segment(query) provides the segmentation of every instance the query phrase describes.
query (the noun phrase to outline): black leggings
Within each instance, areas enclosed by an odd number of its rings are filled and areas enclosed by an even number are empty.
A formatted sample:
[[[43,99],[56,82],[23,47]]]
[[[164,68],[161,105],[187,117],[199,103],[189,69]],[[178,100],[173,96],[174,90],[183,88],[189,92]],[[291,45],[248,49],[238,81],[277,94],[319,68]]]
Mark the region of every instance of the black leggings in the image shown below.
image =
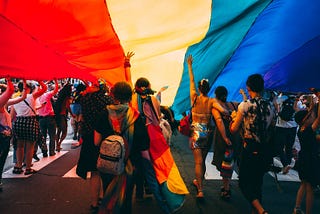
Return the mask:
[[[261,203],[262,199],[262,192],[263,178],[265,171],[264,162],[262,158],[258,155],[254,155],[252,152],[248,152],[248,151],[244,149],[242,153],[241,158],[239,172],[239,186],[242,192],[245,197],[250,203],[257,198]]]

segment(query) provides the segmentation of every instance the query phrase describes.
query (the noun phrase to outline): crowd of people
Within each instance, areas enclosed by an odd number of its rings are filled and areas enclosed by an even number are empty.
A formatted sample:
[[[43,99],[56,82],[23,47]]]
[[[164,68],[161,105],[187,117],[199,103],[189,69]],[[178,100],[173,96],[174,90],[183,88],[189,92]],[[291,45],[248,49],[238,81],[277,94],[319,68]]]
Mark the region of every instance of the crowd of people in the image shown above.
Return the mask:
[[[6,84],[0,84],[0,189],[3,185],[1,177],[11,143],[13,144],[16,158],[12,173],[29,175],[37,172],[32,167],[32,159],[39,160],[36,149],[40,148],[44,158],[54,155],[62,150],[61,144],[67,135],[67,121],[71,116],[74,129],[73,139],[78,141],[82,145],[76,172],[78,176],[84,179],[90,179],[91,207],[92,213],[131,213],[133,190],[135,189],[135,199],[143,199],[144,192],[152,193],[163,213],[173,213],[183,205],[184,198],[189,192],[181,176],[170,151],[171,135],[176,132],[177,126],[170,108],[161,106],[161,94],[167,87],[162,88],[160,93],[156,94],[147,78],[141,77],[134,84],[130,82],[119,82],[109,88],[101,78],[97,83],[81,82],[73,85],[68,81],[31,82],[23,80],[18,83],[16,89],[10,78],[6,78]],[[262,196],[263,176],[269,170],[274,157],[278,156],[282,164],[281,173],[286,174],[294,167],[299,173],[301,184],[297,192],[296,201],[293,212],[302,214],[301,205],[304,195],[306,196],[306,213],[311,213],[313,201],[313,190],[319,183],[319,173],[315,170],[320,164],[316,158],[319,154],[320,92],[313,88],[309,94],[285,94],[265,91],[263,77],[259,74],[250,75],[246,82],[247,96],[242,90],[243,102],[228,102],[228,89],[222,85],[215,89],[215,97],[209,97],[210,84],[207,79],[202,79],[196,85],[192,66],[193,60],[191,55],[187,59],[190,82],[191,117],[189,145],[194,157],[194,176],[193,185],[197,188],[196,198],[201,201],[206,197],[203,190],[206,168],[205,161],[209,151],[212,147],[214,154],[212,162],[220,173],[222,180],[220,197],[225,200],[232,198],[230,181],[234,170],[237,170],[239,177],[239,188],[251,206],[253,213],[263,214],[268,213],[263,207]],[[100,156],[100,147],[102,140],[115,133],[120,133],[125,140],[125,171],[119,175],[101,172],[97,168],[97,161]],[[130,59],[135,53],[129,52],[125,57],[124,65],[127,77],[131,80]],[[293,147],[297,137],[299,140],[298,157],[294,159]],[[169,190],[170,200],[166,199]],[[49,148],[46,141],[48,135]],[[91,177],[87,176],[90,171]]]
[[[243,89],[239,91],[243,96],[243,101],[239,103],[227,101],[228,90],[223,86],[218,86],[215,90],[215,97],[210,99],[207,95],[209,88],[208,80],[203,79],[198,82],[198,94],[195,85],[192,67],[193,59],[191,55],[187,58],[190,79],[191,117],[191,133],[189,138],[190,146],[194,154],[195,172],[195,178],[193,182],[199,192],[195,195],[199,198],[205,197],[202,191],[204,174],[206,169],[204,162],[209,149],[213,143],[213,157],[212,164],[216,166],[222,178],[221,198],[227,200],[231,197],[230,181],[233,171],[237,170],[239,177],[239,187],[245,197],[252,207],[252,213],[264,214],[268,213],[264,208],[262,202],[262,188],[264,174],[271,169],[274,157],[278,156],[282,164],[281,174],[287,174],[293,166],[298,170],[301,185],[297,193],[296,202],[293,213],[297,214],[302,213],[301,204],[305,193],[306,196],[306,213],[311,213],[313,201],[313,191],[320,183],[319,169],[320,163],[320,144],[319,140],[320,112],[319,102],[320,92],[314,88],[310,88],[310,94],[289,94],[285,95],[280,92],[265,91],[263,77],[259,74],[253,74],[248,77],[246,82],[247,96]],[[293,150],[298,150],[297,161],[293,157]],[[295,144],[298,137],[299,146]]]

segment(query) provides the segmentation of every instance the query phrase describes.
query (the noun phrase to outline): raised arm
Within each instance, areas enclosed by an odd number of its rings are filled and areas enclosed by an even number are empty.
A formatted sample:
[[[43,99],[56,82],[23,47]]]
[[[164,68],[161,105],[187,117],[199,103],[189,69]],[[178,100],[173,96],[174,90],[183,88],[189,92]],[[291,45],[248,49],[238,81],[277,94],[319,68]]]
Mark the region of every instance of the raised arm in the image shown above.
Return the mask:
[[[23,87],[24,91],[23,89],[21,96],[16,98],[10,99],[9,100],[7,104],[7,106],[13,105],[22,101],[25,99],[26,99],[27,95],[26,86],[26,80],[23,80]]]
[[[38,81],[38,82],[40,86],[34,93],[33,91],[33,95],[34,99],[38,98],[39,97],[47,91],[47,85],[42,81]]]
[[[0,97],[0,108],[4,107],[7,103],[14,92],[14,86],[11,80],[12,79],[6,78],[7,83],[7,87],[5,91],[5,93],[4,91]]]
[[[127,52],[127,54],[125,56],[125,60],[124,64],[125,74],[126,81],[130,84],[131,88],[133,86],[131,74],[131,67],[130,60],[132,56],[134,56],[135,53],[133,52]]]
[[[239,92],[242,96],[243,97],[243,101],[246,101],[248,99],[246,94],[244,90],[242,89],[240,89]]]
[[[57,79],[54,79],[55,87],[53,91],[51,92],[53,96],[57,94],[59,90],[59,85]]]
[[[196,86],[194,81],[194,77],[192,65],[193,63],[193,58],[191,54],[187,59],[188,66],[188,70],[190,82],[190,94],[191,102],[195,99],[195,96],[197,96]],[[192,105],[193,103],[190,104]]]

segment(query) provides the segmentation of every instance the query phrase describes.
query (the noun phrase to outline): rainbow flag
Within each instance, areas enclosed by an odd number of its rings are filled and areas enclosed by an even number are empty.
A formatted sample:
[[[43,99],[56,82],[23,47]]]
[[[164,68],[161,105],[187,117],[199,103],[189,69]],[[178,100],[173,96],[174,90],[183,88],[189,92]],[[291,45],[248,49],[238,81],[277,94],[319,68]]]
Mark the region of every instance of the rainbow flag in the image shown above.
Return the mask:
[[[157,180],[160,185],[163,194],[171,211],[178,209],[182,206],[184,201],[185,195],[189,193],[189,192],[181,176],[171,153],[170,148],[162,134],[160,126],[149,124],[147,128],[150,139],[150,148],[149,150],[152,160],[153,167],[155,171]]]

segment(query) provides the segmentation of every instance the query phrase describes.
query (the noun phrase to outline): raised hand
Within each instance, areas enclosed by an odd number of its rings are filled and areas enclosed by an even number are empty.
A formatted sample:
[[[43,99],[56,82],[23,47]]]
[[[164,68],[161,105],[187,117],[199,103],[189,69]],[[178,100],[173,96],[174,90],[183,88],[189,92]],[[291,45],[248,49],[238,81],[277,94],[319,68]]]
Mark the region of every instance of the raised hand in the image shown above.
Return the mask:
[[[130,62],[131,57],[135,55],[135,53],[131,51],[127,52],[127,54],[125,56],[125,61],[129,61]]]
[[[243,97],[243,101],[246,101],[247,100],[247,96],[244,90],[242,89],[240,89],[239,92]]]

